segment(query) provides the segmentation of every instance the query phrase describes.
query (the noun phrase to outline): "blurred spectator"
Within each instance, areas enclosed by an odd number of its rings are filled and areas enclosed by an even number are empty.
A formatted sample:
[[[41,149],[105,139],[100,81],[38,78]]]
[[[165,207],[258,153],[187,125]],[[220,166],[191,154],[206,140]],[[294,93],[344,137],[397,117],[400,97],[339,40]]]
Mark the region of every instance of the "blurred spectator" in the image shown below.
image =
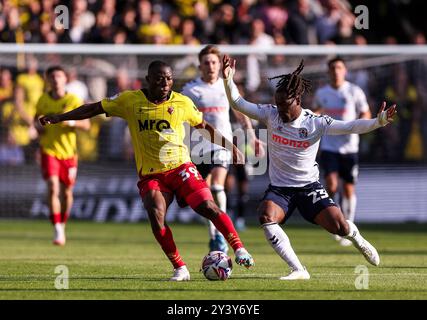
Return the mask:
[[[137,17],[137,15],[135,11],[131,6],[127,6],[124,10],[123,15],[122,13],[121,24],[122,30],[126,31],[126,36],[127,42],[132,43],[133,43],[137,42],[137,38],[136,33],[137,35],[138,26],[136,21]]]
[[[98,158],[98,144],[97,140],[101,125],[104,120],[105,116],[98,116],[90,119],[91,125],[89,131],[78,130],[77,135],[77,144],[78,152],[80,160],[87,161],[96,161]],[[74,94],[80,98],[84,102],[90,102],[89,94],[88,89],[85,83],[78,79],[78,75],[77,70],[74,66],[68,69],[67,76],[67,80],[66,91]]]
[[[409,139],[414,121],[415,116],[419,115],[416,110],[419,106],[418,101],[418,93],[415,85],[410,80],[408,77],[408,72],[405,64],[398,64],[394,66],[394,78],[389,86],[387,86],[384,93],[384,97],[390,102],[395,103],[399,106],[399,111],[397,124],[399,129],[399,135],[401,142],[395,146],[395,147],[399,153],[400,160],[407,158],[406,149]]]
[[[78,17],[80,21],[79,20],[79,24],[84,30],[84,32],[87,32],[92,28],[95,23],[95,16],[92,12],[88,10],[88,4],[87,0],[74,0],[70,3],[72,3],[72,15]]]
[[[288,13],[286,9],[285,10],[284,0],[270,0],[262,9],[262,18],[265,25],[265,29],[268,34],[272,35],[276,33],[280,33],[285,34],[285,26],[287,22],[288,18]]]
[[[234,7],[229,4],[222,4],[219,9],[215,11],[213,15],[215,24],[215,31],[212,37],[213,43],[222,44],[229,44],[238,43],[239,36],[239,30],[238,30],[235,18],[235,11]]]
[[[412,43],[418,45],[426,45],[426,39],[425,35],[421,32],[417,32],[413,35],[412,39]]]
[[[198,1],[194,6],[194,14],[195,32],[194,36],[202,43],[209,43],[211,36],[215,29],[215,25],[212,17],[209,13],[209,11],[206,3],[202,1]]]
[[[194,36],[195,30],[195,25],[193,20],[191,19],[186,19],[182,21],[182,42],[183,44],[192,45],[199,45],[200,41]]]
[[[150,1],[146,0],[139,0],[138,5],[138,24],[141,25],[149,24],[151,20],[152,6]]]
[[[69,29],[65,29],[63,34],[62,34],[59,42],[66,43],[79,43],[84,42],[84,37],[86,30],[82,23],[82,21],[79,15],[74,13],[73,13],[71,17],[70,27]]]
[[[0,34],[0,42],[7,42],[24,43],[24,34],[20,22],[19,11],[17,7],[12,6],[7,13],[6,18],[6,24],[3,30]]]
[[[19,165],[24,164],[25,160],[23,151],[21,147],[16,144],[13,136],[9,130],[0,130],[0,166],[5,165]]]
[[[330,39],[333,43],[340,45],[346,45],[355,44],[355,36],[353,32],[354,26],[354,16],[353,16],[349,14],[345,14],[347,15],[342,15],[337,25],[337,32],[335,36]]]
[[[100,151],[103,152],[102,158],[112,161],[119,161],[125,159],[125,138],[127,127],[127,123],[123,119],[116,117],[111,117],[108,121],[104,123],[101,129],[103,138],[100,147]],[[109,91],[108,96],[112,96],[123,91],[131,89],[131,82],[127,70],[121,68],[117,73],[113,87]]]
[[[112,16],[103,11],[99,11],[96,16],[96,23],[86,35],[86,42],[97,43],[101,44],[104,43],[112,43],[112,38],[113,31],[111,26],[112,24]]]
[[[343,19],[347,19],[348,16],[352,16],[352,13],[348,9],[342,0],[324,0],[322,3],[324,10],[323,16],[319,17],[316,22],[317,31],[320,44],[325,44],[333,38],[338,36],[339,26],[339,22]]]
[[[82,81],[78,79],[78,75],[76,67],[72,67],[68,69],[67,76],[67,80],[68,82],[66,86],[66,91],[74,94],[80,98],[81,100],[85,102],[85,103],[89,101],[89,96],[88,89],[85,83]]]
[[[157,12],[154,12],[151,17],[149,24],[144,24],[139,27],[138,34],[139,38],[142,43],[155,44],[167,44],[171,43],[172,37],[172,33],[170,29],[166,23],[161,20],[161,14]]]
[[[171,43],[174,44],[182,44],[183,40],[182,39],[181,29],[182,21],[181,17],[176,13],[172,13],[169,18],[168,23],[169,28],[170,26],[171,32]]]
[[[247,69],[246,88],[250,94],[257,90],[261,82],[261,77],[260,64],[267,62],[267,56],[263,54],[251,54],[247,56]],[[264,22],[260,19],[255,19],[252,23],[251,37],[250,44],[254,46],[266,47],[273,46],[275,42],[273,37],[265,33],[265,27]]]
[[[0,68],[0,111],[1,109],[1,104],[5,102],[12,99],[13,97],[13,90],[14,88],[11,71],[5,68]]]
[[[288,28],[288,34],[290,38],[290,41],[296,44],[317,44],[317,39],[315,33],[315,25],[317,17],[316,16],[310,5],[309,0],[297,0],[295,5],[293,9],[289,15]]]
[[[3,109],[4,117],[9,124],[10,129],[14,139],[19,146],[24,146],[25,156],[27,160],[33,160],[36,147],[33,140],[37,137],[37,133],[33,125],[33,120],[36,110],[36,105],[38,100],[42,94],[44,89],[44,80],[38,73],[38,62],[36,58],[32,56],[28,56],[26,61],[27,65],[27,71],[18,75],[16,82],[16,87],[14,93],[14,101],[4,105]]]

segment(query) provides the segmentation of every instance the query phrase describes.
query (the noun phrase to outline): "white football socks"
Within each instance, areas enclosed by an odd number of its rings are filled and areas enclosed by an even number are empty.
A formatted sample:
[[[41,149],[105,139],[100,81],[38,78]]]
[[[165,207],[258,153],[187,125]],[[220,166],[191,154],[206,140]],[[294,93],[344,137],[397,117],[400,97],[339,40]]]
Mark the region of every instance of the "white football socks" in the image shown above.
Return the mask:
[[[281,258],[294,270],[305,270],[294,251],[291,245],[288,237],[282,228],[276,223],[267,223],[262,225],[266,239]]]
[[[341,208],[345,218],[353,222],[354,222],[356,207],[357,201],[357,197],[354,195],[350,196],[352,197],[346,198],[348,197],[343,197],[342,200],[342,208]]]

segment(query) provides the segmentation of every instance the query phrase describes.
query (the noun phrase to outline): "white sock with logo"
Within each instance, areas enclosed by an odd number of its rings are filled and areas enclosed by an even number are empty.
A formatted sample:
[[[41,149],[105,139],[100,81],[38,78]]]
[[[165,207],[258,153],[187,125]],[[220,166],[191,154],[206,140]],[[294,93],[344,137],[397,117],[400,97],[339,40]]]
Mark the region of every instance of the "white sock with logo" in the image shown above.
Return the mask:
[[[262,225],[266,239],[280,257],[294,270],[305,270],[294,251],[291,245],[288,237],[282,228],[276,223],[267,223]]]

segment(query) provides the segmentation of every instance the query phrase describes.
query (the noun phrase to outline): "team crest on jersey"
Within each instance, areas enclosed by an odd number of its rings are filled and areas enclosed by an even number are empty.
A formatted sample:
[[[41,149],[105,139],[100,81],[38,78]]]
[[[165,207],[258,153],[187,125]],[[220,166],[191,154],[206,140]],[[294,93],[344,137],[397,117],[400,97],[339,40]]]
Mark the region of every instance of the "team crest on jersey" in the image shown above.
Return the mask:
[[[307,138],[308,134],[308,132],[306,128],[299,128],[298,131],[299,137],[303,139]]]
[[[172,115],[173,111],[174,113],[174,109],[172,106],[168,108],[167,112]]]

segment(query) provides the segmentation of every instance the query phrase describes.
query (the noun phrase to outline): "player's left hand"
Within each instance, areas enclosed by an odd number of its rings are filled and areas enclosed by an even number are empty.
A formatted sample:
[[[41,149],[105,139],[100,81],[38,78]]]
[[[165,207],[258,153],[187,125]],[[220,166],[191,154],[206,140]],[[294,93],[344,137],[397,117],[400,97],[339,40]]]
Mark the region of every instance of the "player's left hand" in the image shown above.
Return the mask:
[[[222,74],[224,79],[228,79],[230,77],[232,78],[235,72],[236,60],[231,58],[227,55],[224,55],[223,60],[222,70]]]
[[[394,104],[390,107],[386,109],[386,103],[384,100],[379,111],[377,115],[378,121],[381,126],[384,126],[394,121],[393,117],[397,112],[396,108],[397,108],[396,104]]]
[[[242,165],[246,164],[245,163],[245,158],[243,153],[234,145],[233,146],[233,164]]]

